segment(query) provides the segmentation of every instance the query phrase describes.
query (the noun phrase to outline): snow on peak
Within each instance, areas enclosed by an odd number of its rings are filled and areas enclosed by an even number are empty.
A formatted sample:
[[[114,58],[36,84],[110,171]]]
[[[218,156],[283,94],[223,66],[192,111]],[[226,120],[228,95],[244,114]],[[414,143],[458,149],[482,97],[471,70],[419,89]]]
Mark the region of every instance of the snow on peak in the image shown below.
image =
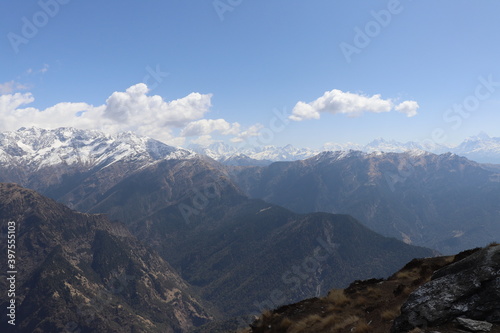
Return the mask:
[[[13,132],[0,133],[0,165],[16,165],[23,166],[31,170],[37,170],[44,167],[63,164],[68,165],[80,164],[89,167],[99,166],[104,167],[121,160],[129,160],[147,162],[153,162],[157,160],[168,158],[188,158],[193,157],[193,153],[183,149],[178,149],[146,137],[141,137],[131,132],[120,133],[116,135],[111,135],[93,130],[82,130],[66,127],[49,130],[33,127],[23,128]]]
[[[492,139],[486,132],[482,131],[478,134],[478,135],[470,137],[468,137],[465,141],[465,142],[474,141],[488,141]]]
[[[239,156],[253,160],[268,161],[291,161],[309,158],[319,153],[320,151],[306,148],[296,148],[289,144],[283,147],[269,146],[255,146],[251,147],[247,146],[241,149],[226,144],[222,142],[218,142],[208,146],[192,145],[188,148],[198,153],[206,155],[216,160],[221,161],[232,159]]]
[[[345,143],[337,143],[333,142],[325,143],[321,149],[296,148],[291,145],[287,145],[283,147],[270,146],[252,147],[247,146],[241,149],[219,142],[206,147],[197,146],[192,148],[194,151],[208,156],[223,163],[231,157],[234,161],[236,155],[243,155],[248,159],[260,161],[290,161],[307,159],[326,151],[334,152],[339,151],[346,153],[338,157],[347,157],[349,151],[361,151],[367,153],[407,153],[413,156],[420,156],[428,153],[439,154],[450,152],[460,156],[464,156],[472,160],[482,163],[500,163],[500,138],[491,137],[483,131],[476,136],[470,137],[457,146],[446,145],[429,140],[424,140],[422,143],[410,141],[405,143],[381,138],[376,139],[365,145],[358,144],[349,142]]]

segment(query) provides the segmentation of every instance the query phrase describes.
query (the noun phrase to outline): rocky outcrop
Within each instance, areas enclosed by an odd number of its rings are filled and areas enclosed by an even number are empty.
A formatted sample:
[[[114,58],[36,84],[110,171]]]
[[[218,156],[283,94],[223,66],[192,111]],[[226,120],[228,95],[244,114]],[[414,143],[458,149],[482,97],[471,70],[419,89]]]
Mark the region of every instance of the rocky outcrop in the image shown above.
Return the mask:
[[[433,327],[451,322],[459,317],[493,323],[500,323],[500,245],[492,245],[435,272],[430,282],[426,283],[411,294],[401,309],[401,314],[394,322],[391,332],[396,333],[409,331],[417,327],[422,328]]]

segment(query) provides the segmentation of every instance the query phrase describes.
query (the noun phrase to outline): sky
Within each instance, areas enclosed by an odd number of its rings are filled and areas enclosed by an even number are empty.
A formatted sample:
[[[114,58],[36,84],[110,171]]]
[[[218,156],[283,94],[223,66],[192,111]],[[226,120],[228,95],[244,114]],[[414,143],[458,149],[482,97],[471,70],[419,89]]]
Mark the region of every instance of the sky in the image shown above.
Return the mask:
[[[308,1],[286,0],[190,0],[97,1],[57,0],[22,1],[7,0],[0,3],[0,132],[14,131],[21,127],[55,128],[65,126],[109,132],[132,131],[179,147],[221,141],[234,144],[268,145],[319,148],[327,142],[365,144],[376,138],[453,145],[481,132],[500,138],[500,19],[500,2],[493,0],[476,1],[454,0],[400,0],[378,1],[322,0]]]

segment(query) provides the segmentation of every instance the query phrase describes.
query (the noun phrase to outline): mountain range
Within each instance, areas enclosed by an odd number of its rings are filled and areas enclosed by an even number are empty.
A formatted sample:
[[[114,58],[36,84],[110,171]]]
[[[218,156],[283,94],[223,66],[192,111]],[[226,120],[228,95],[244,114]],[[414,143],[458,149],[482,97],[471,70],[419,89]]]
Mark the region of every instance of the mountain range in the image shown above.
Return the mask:
[[[66,287],[48,291],[59,294],[74,290],[81,298],[66,298],[55,307],[77,308],[79,300],[93,299],[113,276],[131,270],[141,278],[127,294],[114,296],[116,303],[136,314],[141,312],[130,303],[143,298],[144,307],[169,312],[170,318],[149,312],[136,319],[131,313],[124,322],[120,313],[107,315],[98,324],[112,332],[118,322],[131,331],[141,331],[137,325],[143,319],[155,330],[186,332],[215,319],[225,320],[325,294],[330,288],[343,288],[354,280],[388,276],[413,258],[434,256],[437,250],[445,253],[490,242],[500,238],[499,219],[500,170],[497,166],[480,164],[450,153],[438,155],[419,150],[402,153],[347,151],[323,152],[304,159],[308,153],[289,146],[271,156],[272,148],[262,148],[259,160],[240,155],[250,163],[242,163],[240,158],[222,163],[209,156],[128,133],[115,135],[65,128],[50,130],[25,128],[0,135],[0,183],[16,183],[20,185],[2,185],[5,193],[0,204],[3,231],[8,220],[19,220],[28,234],[19,235],[26,257],[34,249],[44,254],[36,258],[36,264],[29,262],[22,274],[32,282],[22,281],[23,292],[30,293],[44,266],[53,271],[46,273]],[[59,327],[66,321],[84,324],[71,312],[48,320],[48,327]],[[28,309],[41,308],[39,320],[47,310],[44,295],[36,295]],[[31,332],[35,324],[29,318],[23,320],[27,331]],[[302,159],[289,162],[271,162],[291,156]],[[175,302],[170,302],[172,290],[178,291]],[[37,209],[35,218],[28,214],[32,206]],[[158,273],[144,276],[148,271],[169,273],[165,276]],[[153,295],[144,290],[145,285],[154,289]],[[72,281],[80,273],[84,282]],[[19,198],[20,202],[12,205],[12,198]],[[102,266],[108,266],[114,271],[102,270]]]
[[[40,169],[62,165],[69,166],[82,165],[89,169],[108,167],[119,159],[133,163],[150,163],[160,159],[173,158],[188,158],[195,155],[187,150],[172,147],[152,139],[138,136],[129,131],[115,135],[108,135],[99,131],[85,130],[80,130],[73,128],[59,128],[52,131],[34,127],[30,128],[21,128],[17,131],[0,133],[0,165],[10,167],[17,166],[28,172],[35,172]]]
[[[221,162],[214,161],[215,155],[204,155],[180,148],[175,148],[154,140],[127,133],[112,136],[96,131],[88,131],[66,128],[47,130],[36,128],[24,128],[14,132],[0,134],[0,182],[14,182],[35,190],[80,211],[112,213],[112,217],[125,222],[133,218],[138,219],[167,205],[174,205],[193,195],[192,190],[215,184],[229,191],[227,210],[238,197],[248,197],[267,201],[299,213],[322,212],[349,214],[371,229],[384,235],[401,239],[408,243],[433,248],[445,253],[452,253],[496,240],[499,235],[498,225],[499,207],[494,198],[499,195],[500,169],[497,165],[480,164],[450,153],[438,155],[417,149],[401,153],[347,151],[323,152],[306,159],[288,162],[270,163],[274,159],[296,159],[309,153],[289,146],[279,150],[281,155],[271,155],[272,147],[261,147],[259,158],[267,156],[269,160],[255,160],[245,155],[235,155]],[[140,189],[143,194],[135,199],[145,207],[128,212],[122,206],[123,198],[116,198],[116,193],[126,192],[123,188]],[[468,141],[470,147],[492,139],[483,134]],[[378,139],[370,147],[390,146],[395,150],[396,145]],[[214,146],[218,155],[222,156],[228,147],[220,143]],[[183,215],[191,215],[196,210],[184,209]],[[152,192],[158,195],[152,200],[148,199]],[[240,163],[245,158],[249,164]]]
[[[447,253],[452,253],[495,240],[499,234],[498,225],[499,208],[494,198],[499,196],[500,168],[493,164],[480,164],[450,153],[437,155],[417,149],[399,153],[349,151],[323,152],[308,158],[289,162],[270,163],[277,159],[294,159],[308,155],[308,151],[296,149],[290,146],[277,150],[271,147],[261,147],[257,160],[245,155],[234,155],[221,162],[213,160],[231,149],[220,143],[213,146],[217,154],[204,155],[180,148],[175,148],[155,140],[138,136],[132,133],[122,133],[114,136],[95,131],[88,131],[66,128],[47,130],[36,128],[23,128],[17,131],[0,134],[0,182],[14,182],[35,190],[80,211],[112,213],[112,217],[124,221],[141,217],[166,205],[174,205],[186,197],[193,196],[192,190],[215,184],[228,190],[228,209],[238,197],[248,197],[267,201],[299,213],[322,212],[349,214],[371,229],[384,235],[398,238],[408,243],[429,247]],[[124,185],[133,189],[142,188],[143,195],[135,199],[146,207],[129,212],[120,206],[124,198],[116,199],[116,193],[122,193]],[[489,140],[495,140],[483,134],[460,145],[470,151],[481,142],[484,147]],[[396,150],[397,144],[378,139],[370,145],[372,151],[377,147],[391,147]],[[195,210],[184,209],[184,214],[191,214]],[[147,199],[152,193],[157,193],[154,200]]]
[[[68,164],[73,164],[77,162],[104,166],[113,160],[125,158],[129,160],[138,159],[146,159],[152,161],[169,156],[175,158],[192,156],[196,153],[207,156],[224,164],[231,165],[264,165],[279,161],[291,161],[307,159],[325,151],[361,151],[369,153],[375,152],[396,153],[415,151],[423,151],[439,154],[448,152],[469,158],[480,163],[500,164],[500,138],[492,137],[483,132],[475,136],[466,139],[458,145],[444,145],[433,142],[417,143],[412,141],[404,143],[393,140],[376,139],[365,145],[353,143],[325,143],[321,149],[299,148],[288,145],[283,147],[273,146],[245,146],[241,148],[221,142],[216,142],[205,146],[194,144],[189,145],[187,149],[175,148],[153,139],[138,136],[131,132],[120,133],[116,135],[110,135],[97,131],[68,128],[61,128],[54,130],[48,130],[33,127],[23,128],[13,132],[0,133],[0,164],[24,164],[29,163],[32,170],[41,166],[58,164],[62,161]],[[85,147],[85,149],[76,149],[80,147]]]
[[[213,143],[207,146],[195,145],[190,145],[188,148],[198,153],[206,155],[222,163],[229,165],[263,165],[279,161],[292,161],[306,159],[325,151],[362,151],[368,153],[379,152],[392,153],[401,153],[413,151],[424,151],[436,154],[441,154],[449,152],[462,156],[481,163],[489,163],[500,164],[500,138],[491,137],[482,131],[479,135],[468,138],[458,145],[446,145],[437,143],[432,141],[423,143],[413,142],[408,142],[404,143],[393,140],[386,140],[382,138],[376,139],[365,145],[353,143],[325,143],[321,149],[296,148],[291,145],[282,147],[270,146],[256,147],[246,146],[240,149],[230,145],[220,142]]]
[[[273,307],[320,294],[333,287],[343,287],[354,279],[386,276],[413,257],[434,255],[435,251],[409,245],[377,234],[349,216],[323,213],[299,214],[261,200],[249,198],[233,181],[227,167],[208,157],[173,148],[153,140],[136,137],[131,133],[115,136],[72,129],[43,130],[31,128],[2,136],[2,161],[0,165],[0,181],[18,183],[86,214],[81,215],[59,206],[38,214],[46,219],[36,220],[32,228],[50,228],[44,233],[36,233],[24,243],[26,254],[40,242],[37,237],[59,240],[69,237],[63,244],[83,244],[63,247],[55,267],[74,263],[69,258],[78,257],[79,247],[90,254],[85,265],[97,261],[86,279],[92,282],[100,265],[109,265],[104,254],[117,255],[120,265],[143,258],[141,245],[160,256],[166,266],[181,278],[179,290],[192,290],[193,299],[212,304],[198,318],[225,318],[258,312],[266,307]],[[78,216],[97,218],[87,213],[106,214],[112,221],[120,221],[133,237],[118,239],[112,234],[93,230],[101,228],[84,221],[81,227],[70,222]],[[26,190],[6,185],[6,205],[10,197],[38,197],[36,201],[24,199],[25,205],[16,206],[17,211],[29,210],[29,205],[48,200]],[[175,329],[182,329],[203,323],[203,319],[177,322],[173,319],[159,318]],[[4,213],[2,223],[12,218],[24,221],[23,215]],[[61,219],[53,219],[49,213],[58,209],[66,211]],[[39,245],[50,252],[55,243]],[[73,234],[68,230],[67,222],[78,231]],[[79,266],[71,269],[70,277],[77,273]],[[158,285],[157,289],[164,295],[169,294]],[[108,222],[95,222],[104,228]],[[108,271],[101,279],[110,279]],[[118,265],[116,270],[122,272],[124,268]],[[153,286],[161,282],[146,282]],[[45,256],[36,261],[44,263]],[[33,276],[29,271],[24,276]]]
[[[232,175],[234,181],[249,197],[261,199],[290,209],[298,213],[313,212],[326,212],[351,215],[373,230],[387,236],[395,237],[408,243],[432,248],[444,253],[454,253],[479,245],[483,246],[500,238],[500,205],[498,201],[500,194],[500,174],[498,170],[450,153],[438,155],[421,151],[405,153],[367,153],[352,151],[348,152],[325,152],[305,160],[289,162],[277,162],[265,167],[247,167],[233,168]]]

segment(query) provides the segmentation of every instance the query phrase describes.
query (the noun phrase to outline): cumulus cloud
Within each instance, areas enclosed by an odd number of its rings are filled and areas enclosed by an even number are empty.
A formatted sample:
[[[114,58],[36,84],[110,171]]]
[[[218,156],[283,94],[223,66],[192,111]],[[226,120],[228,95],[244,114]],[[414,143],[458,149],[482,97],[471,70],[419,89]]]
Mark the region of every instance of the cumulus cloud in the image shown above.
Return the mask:
[[[407,115],[407,117],[412,117],[416,115],[417,115],[417,111],[419,107],[418,103],[415,101],[404,101],[395,107],[395,110],[399,112],[403,113]]]
[[[140,83],[129,88],[124,92],[115,92],[109,97],[104,105],[95,106],[84,103],[60,103],[43,110],[30,107],[23,107],[33,102],[34,98],[31,93],[0,94],[0,131],[6,131],[15,130],[23,126],[36,126],[46,128],[54,128],[67,126],[85,129],[97,129],[112,133],[124,131],[132,131],[138,134],[152,137],[173,144],[182,144],[185,138],[173,136],[173,130],[182,128],[192,122],[200,119],[209,111],[211,104],[211,94],[192,93],[185,97],[171,101],[166,101],[160,96],[147,96],[149,90],[145,84]],[[227,128],[227,133],[231,132],[231,128]],[[216,124],[221,124],[220,120]]]
[[[215,119],[217,120],[209,119],[202,119],[190,123],[182,130],[181,135],[185,137],[194,136],[205,136],[210,134],[214,132],[218,132],[224,135],[237,135],[240,131],[240,123],[235,123],[231,124],[223,119]]]
[[[0,95],[0,118],[3,120],[0,123],[0,131],[15,130],[23,126],[36,126],[46,128],[53,128],[67,126],[89,129],[94,128],[99,128],[99,114],[102,108],[96,108],[85,103],[59,103],[42,111],[31,107],[22,108],[21,106],[27,105],[33,102],[34,98],[31,93],[16,93],[14,94]],[[79,116],[83,111],[83,115]]]
[[[211,94],[192,93],[183,98],[168,102],[164,101],[162,97],[157,95],[153,96],[147,96],[148,90],[147,84],[140,83],[129,88],[124,92],[115,92],[107,99],[104,111],[104,117],[118,123],[131,125],[139,123],[143,125],[150,124],[156,124],[163,127],[166,126],[181,127],[196,119],[202,118],[209,109],[211,105]]]
[[[28,104],[33,102],[34,99],[31,93],[23,93],[25,94],[18,93],[13,94],[0,95],[0,112],[2,112],[2,115],[7,115],[17,109],[19,106]]]
[[[351,117],[359,116],[365,112],[378,113],[389,112],[395,108],[392,99],[382,99],[381,95],[377,94],[372,96],[367,96],[334,89],[334,90],[325,92],[324,95],[312,102],[308,103],[300,101],[296,104],[289,118],[295,121],[301,121],[309,119],[319,119],[322,113],[341,114],[345,114]],[[402,112],[410,116],[416,115],[418,107],[417,103],[413,101],[404,101],[396,107],[396,111]]]

